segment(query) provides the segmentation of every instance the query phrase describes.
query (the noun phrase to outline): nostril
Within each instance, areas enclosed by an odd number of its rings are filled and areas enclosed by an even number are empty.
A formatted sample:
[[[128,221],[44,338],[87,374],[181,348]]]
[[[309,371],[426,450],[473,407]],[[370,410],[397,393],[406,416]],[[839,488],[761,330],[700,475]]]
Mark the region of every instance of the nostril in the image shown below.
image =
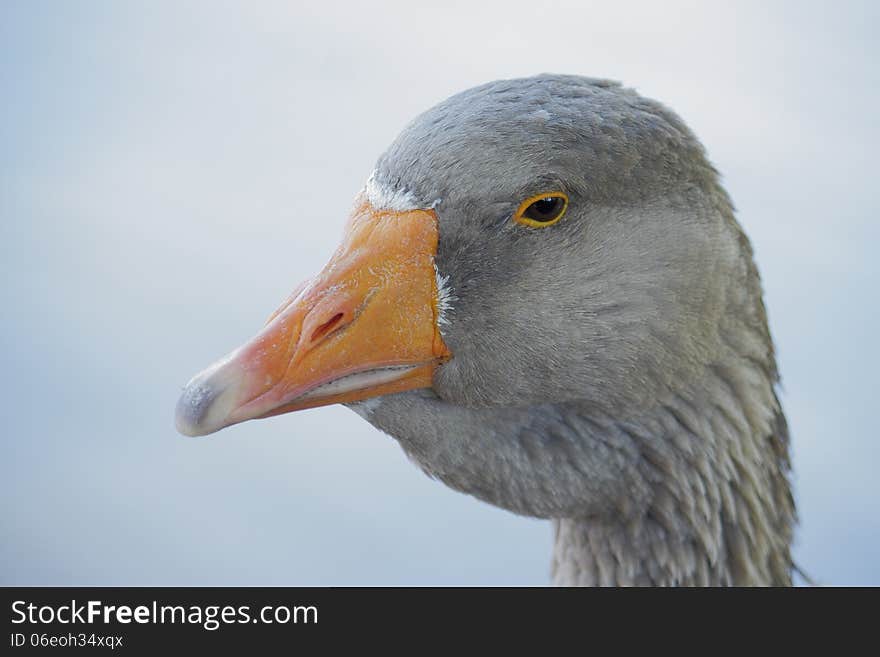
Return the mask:
[[[327,321],[316,328],[311,336],[311,342],[314,343],[322,339],[336,328],[342,320],[344,315],[343,313],[337,313]]]

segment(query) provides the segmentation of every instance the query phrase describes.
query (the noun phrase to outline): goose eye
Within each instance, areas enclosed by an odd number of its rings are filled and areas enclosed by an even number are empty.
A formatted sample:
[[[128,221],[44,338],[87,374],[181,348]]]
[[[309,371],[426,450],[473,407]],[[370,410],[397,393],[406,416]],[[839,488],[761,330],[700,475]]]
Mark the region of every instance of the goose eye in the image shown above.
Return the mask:
[[[548,192],[531,197],[522,202],[514,215],[515,221],[524,225],[532,227],[546,227],[559,221],[565,213],[568,203],[568,196],[561,192]]]

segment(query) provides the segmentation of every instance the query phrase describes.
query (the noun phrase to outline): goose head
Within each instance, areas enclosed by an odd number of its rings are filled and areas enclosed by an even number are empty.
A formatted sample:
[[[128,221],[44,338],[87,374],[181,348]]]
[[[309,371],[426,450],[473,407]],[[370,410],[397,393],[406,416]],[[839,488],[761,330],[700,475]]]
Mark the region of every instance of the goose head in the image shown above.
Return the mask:
[[[455,488],[518,513],[612,526],[658,515],[657,498],[670,494],[679,508],[702,486],[713,536],[699,538],[712,559],[730,550],[715,510],[727,505],[735,518],[737,503],[721,499],[740,479],[759,478],[757,495],[768,496],[767,522],[785,524],[773,549],[786,549],[793,511],[777,509],[786,494],[787,445],[773,388],[777,370],[749,242],[734,219],[731,203],[696,137],[671,110],[615,83],[573,76],[542,76],[489,83],[449,98],[412,121],[383,154],[356,199],[343,242],[322,272],[296,289],[253,340],[192,379],[183,392],[175,414],[180,432],[200,436],[242,421],[330,403],[344,403],[396,439],[423,470]],[[683,520],[665,524],[695,525],[683,511]],[[729,457],[754,448],[756,456]]]

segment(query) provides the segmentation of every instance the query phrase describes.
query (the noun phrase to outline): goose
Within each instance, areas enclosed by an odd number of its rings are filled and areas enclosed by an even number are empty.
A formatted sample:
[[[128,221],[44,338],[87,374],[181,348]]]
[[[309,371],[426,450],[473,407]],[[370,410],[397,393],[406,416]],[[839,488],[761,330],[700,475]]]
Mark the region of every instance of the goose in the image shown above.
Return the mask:
[[[495,81],[458,93],[415,118],[381,155],[354,203],[341,244],[322,271],[295,289],[252,340],[194,377],[184,388],[174,413],[182,435],[205,435],[239,422],[340,402],[398,441],[408,457],[433,479],[513,513],[552,520],[555,534],[551,570],[554,585],[791,585],[793,569],[791,547],[796,511],[792,493],[787,422],[776,393],[779,377],[753,251],[703,146],[676,113],[616,82],[579,76],[544,74],[532,77]]]

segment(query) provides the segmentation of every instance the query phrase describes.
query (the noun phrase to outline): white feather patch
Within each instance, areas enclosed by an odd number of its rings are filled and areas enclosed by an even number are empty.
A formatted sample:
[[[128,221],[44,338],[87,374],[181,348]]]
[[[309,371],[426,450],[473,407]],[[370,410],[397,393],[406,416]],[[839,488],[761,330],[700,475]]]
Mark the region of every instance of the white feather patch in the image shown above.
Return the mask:
[[[451,286],[449,284],[449,276],[441,274],[435,262],[434,265],[437,289],[437,304],[438,314],[437,323],[442,332],[442,327],[449,325],[449,314],[453,309],[453,302],[458,299],[453,293]]]
[[[419,208],[419,204],[413,195],[407,190],[394,189],[376,180],[375,171],[369,176],[364,188],[364,192],[369,202],[374,208],[402,212],[417,209]]]
[[[403,212],[418,209],[424,209],[425,205],[419,202],[409,190],[392,188],[376,179],[376,171],[374,170],[366,182],[363,192],[371,205],[376,209]],[[439,205],[442,199],[438,198],[428,205],[428,208],[433,209]]]

